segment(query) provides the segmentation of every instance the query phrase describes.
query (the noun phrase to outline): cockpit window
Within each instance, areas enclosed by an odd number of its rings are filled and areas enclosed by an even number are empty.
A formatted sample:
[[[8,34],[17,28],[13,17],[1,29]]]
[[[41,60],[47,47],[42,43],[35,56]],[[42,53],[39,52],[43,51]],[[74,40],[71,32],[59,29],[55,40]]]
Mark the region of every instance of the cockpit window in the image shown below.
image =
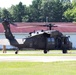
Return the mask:
[[[64,43],[67,44],[69,40],[68,38],[64,38]]]

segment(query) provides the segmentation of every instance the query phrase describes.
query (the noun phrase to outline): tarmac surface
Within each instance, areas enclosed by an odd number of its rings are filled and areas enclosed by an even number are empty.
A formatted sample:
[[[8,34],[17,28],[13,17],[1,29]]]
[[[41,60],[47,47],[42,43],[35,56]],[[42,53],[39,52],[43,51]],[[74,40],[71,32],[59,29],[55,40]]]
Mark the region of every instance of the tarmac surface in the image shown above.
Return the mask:
[[[0,56],[0,62],[4,62],[2,61],[9,62],[13,62],[11,61],[16,62],[18,61],[23,62],[50,62],[63,61],[76,61],[76,56],[69,56],[71,55],[67,56],[66,55],[64,56],[59,56],[61,55],[57,56],[16,56],[18,55],[14,56],[10,56],[10,54],[14,54],[15,53],[10,51],[5,54],[7,56]],[[25,53],[21,51],[21,52],[18,53],[21,54],[43,54],[43,52],[38,51],[40,52],[35,51],[37,52],[33,51],[34,52],[30,51],[26,51]],[[58,52],[49,52],[49,54],[61,54],[63,53],[56,51]],[[74,54],[76,54],[76,52],[71,53]],[[4,53],[0,52],[1,55]]]
[[[29,62],[50,62],[63,61],[76,61],[76,56],[0,56],[0,62],[3,61],[10,61],[8,62],[15,61],[19,61],[24,62],[22,61]]]

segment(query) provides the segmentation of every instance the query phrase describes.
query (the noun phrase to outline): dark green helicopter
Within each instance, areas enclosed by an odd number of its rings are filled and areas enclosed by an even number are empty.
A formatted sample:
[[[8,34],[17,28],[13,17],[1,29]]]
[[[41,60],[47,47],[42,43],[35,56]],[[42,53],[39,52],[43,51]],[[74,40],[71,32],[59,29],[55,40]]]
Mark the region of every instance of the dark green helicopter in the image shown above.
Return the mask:
[[[2,23],[3,26],[5,31],[4,34],[5,32],[5,36],[9,41],[11,43],[9,44],[18,48],[15,53],[16,54],[17,54],[19,49],[28,48],[32,48],[36,50],[37,49],[45,51],[43,52],[46,53],[50,50],[62,50],[63,53],[67,53],[67,49],[68,50],[72,48],[72,44],[69,40],[69,37],[65,36],[60,32],[56,30],[51,30],[52,27],[56,27],[56,26],[52,24],[41,25],[39,26],[43,26],[47,27],[45,26],[49,27],[49,30],[45,31],[42,30],[41,33],[36,32],[38,33],[37,34],[32,36],[32,33],[30,33],[30,37],[26,38],[24,38],[24,40],[23,44],[19,44],[18,42],[13,35],[10,29],[10,26],[11,22],[9,22],[6,18]],[[16,26],[16,24],[13,24],[12,22],[12,24]]]

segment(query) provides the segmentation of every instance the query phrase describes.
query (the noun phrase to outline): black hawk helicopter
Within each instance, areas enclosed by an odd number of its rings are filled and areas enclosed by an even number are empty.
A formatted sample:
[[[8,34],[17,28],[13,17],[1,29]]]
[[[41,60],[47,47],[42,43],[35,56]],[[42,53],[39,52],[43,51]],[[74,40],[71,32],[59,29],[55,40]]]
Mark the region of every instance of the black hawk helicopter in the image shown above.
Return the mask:
[[[11,43],[9,44],[18,48],[15,53],[16,54],[17,54],[19,49],[26,48],[31,48],[36,49],[43,50],[45,54],[50,50],[62,50],[63,53],[67,53],[67,49],[68,50],[72,48],[72,44],[69,40],[69,37],[67,36],[65,36],[60,32],[56,30],[51,30],[52,27],[58,27],[52,24],[41,25],[39,26],[43,26],[47,27],[45,26],[49,27],[49,30],[45,31],[42,30],[40,34],[37,33],[36,35],[32,36],[32,33],[30,33],[31,36],[27,38],[24,38],[24,40],[23,44],[19,44],[18,42],[13,35],[10,29],[10,26],[11,22],[9,22],[9,21],[5,19],[2,23],[3,26],[5,31],[4,34],[5,32],[5,36],[9,41]],[[14,25],[16,24],[11,23]]]

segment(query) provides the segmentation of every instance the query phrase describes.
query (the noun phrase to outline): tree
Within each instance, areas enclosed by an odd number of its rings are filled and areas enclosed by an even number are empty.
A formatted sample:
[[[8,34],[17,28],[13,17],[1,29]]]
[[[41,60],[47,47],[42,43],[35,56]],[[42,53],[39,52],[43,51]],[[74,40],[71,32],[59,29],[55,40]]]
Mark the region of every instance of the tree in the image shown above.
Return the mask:
[[[41,4],[42,0],[33,0],[32,5],[29,6],[29,21],[41,21],[41,17],[40,19],[41,13]]]
[[[72,3],[73,7],[76,7],[76,0],[72,0]]]
[[[14,20],[16,22],[46,22],[44,21],[54,22],[69,21],[76,21],[75,14],[76,16],[76,1],[74,0],[73,1],[71,4],[70,0],[33,0],[32,3],[32,5],[28,6],[22,4],[22,2],[18,2],[20,3],[16,5],[12,5],[9,9],[5,9],[4,7],[4,9],[0,9],[1,10],[0,15],[1,18],[10,18],[12,22]]]
[[[61,0],[63,6],[63,15],[62,20],[65,21],[69,21],[71,20],[67,19],[65,15],[64,14],[65,14],[64,11],[65,13],[68,9],[72,9],[72,5],[71,0]],[[67,11],[67,13],[68,13],[68,12]]]
[[[19,2],[19,4],[15,6],[13,5],[11,6],[10,11],[11,14],[14,20],[17,22],[17,21],[22,22],[22,19],[25,14],[25,8],[23,4],[22,6],[22,2]]]
[[[0,7],[0,19],[1,17],[1,13],[2,9]]]
[[[45,1],[42,2],[44,2],[43,5],[43,16],[45,21],[46,17],[48,17],[48,21],[53,21],[51,22],[56,21],[58,21],[56,22],[62,21],[62,16],[63,12],[62,11],[63,7],[61,2],[59,1],[61,0],[49,0]]]
[[[2,19],[6,18],[10,19],[8,18],[11,18],[11,14],[10,13],[7,9],[3,8],[1,13],[1,17]]]
[[[72,1],[70,0],[59,0],[64,3],[68,3]]]
[[[70,22],[71,21],[72,23],[73,19],[73,18],[71,14],[72,14],[72,13],[71,9],[68,9],[68,10],[64,12],[64,15],[68,22],[69,21]]]
[[[1,13],[2,9],[0,7],[0,23],[1,21]]]
[[[55,0],[54,11],[54,21],[58,22],[62,21],[63,11],[63,6],[61,2],[59,1],[61,0]]]
[[[64,12],[64,16],[68,19],[66,20],[73,22],[71,21],[76,21],[76,1],[74,0],[72,2],[72,8],[68,8],[67,11]]]

